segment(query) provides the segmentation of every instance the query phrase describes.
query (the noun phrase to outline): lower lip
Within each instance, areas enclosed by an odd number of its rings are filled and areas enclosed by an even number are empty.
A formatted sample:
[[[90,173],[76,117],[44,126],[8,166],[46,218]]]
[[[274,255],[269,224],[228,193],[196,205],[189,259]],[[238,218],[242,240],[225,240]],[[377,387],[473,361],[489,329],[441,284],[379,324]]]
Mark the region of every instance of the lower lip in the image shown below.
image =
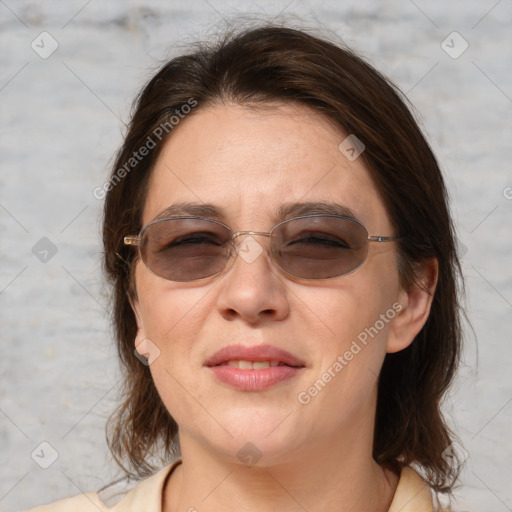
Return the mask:
[[[217,378],[222,382],[228,385],[243,391],[259,391],[267,389],[278,383],[291,378],[297,376],[302,367],[279,366],[260,369],[242,369],[229,366],[215,366],[210,368]]]

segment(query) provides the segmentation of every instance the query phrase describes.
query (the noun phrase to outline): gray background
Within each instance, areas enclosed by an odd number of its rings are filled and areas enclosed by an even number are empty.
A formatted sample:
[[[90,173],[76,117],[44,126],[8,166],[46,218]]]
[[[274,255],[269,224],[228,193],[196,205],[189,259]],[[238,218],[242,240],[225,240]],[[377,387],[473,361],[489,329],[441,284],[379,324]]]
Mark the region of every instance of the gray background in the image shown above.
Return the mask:
[[[509,363],[512,359],[512,345],[509,332],[512,297],[511,235],[512,191],[512,0],[451,1],[395,0],[342,1],[280,0],[247,2],[211,0],[163,1],[79,0],[63,1],[0,0],[0,304],[2,356],[0,360],[0,510],[15,511],[100,487],[118,474],[104,443],[104,425],[119,393],[119,375],[105,308],[106,292],[100,269],[100,201],[93,197],[93,189],[104,183],[115,151],[120,143],[133,97],[162,59],[179,51],[178,46],[209,34],[223,19],[237,13],[296,16],[334,31],[398,84],[410,97],[444,169],[451,194],[467,282],[467,312],[474,330],[467,329],[466,353],[459,377],[445,410],[469,455],[459,488],[457,510],[498,512],[512,510],[511,463],[512,390]],[[51,462],[53,451],[43,441],[49,443],[59,456],[47,470],[38,465]],[[52,41],[58,42],[58,49],[49,57]]]

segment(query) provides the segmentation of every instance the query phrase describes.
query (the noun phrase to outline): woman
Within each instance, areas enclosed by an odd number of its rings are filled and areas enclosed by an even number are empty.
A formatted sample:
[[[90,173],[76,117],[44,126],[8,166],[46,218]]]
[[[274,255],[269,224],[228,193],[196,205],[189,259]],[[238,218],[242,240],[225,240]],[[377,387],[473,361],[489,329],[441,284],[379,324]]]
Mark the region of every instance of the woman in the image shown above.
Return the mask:
[[[242,510],[416,512],[437,510],[437,493],[450,493],[458,471],[449,431],[440,412],[440,402],[454,375],[461,350],[457,287],[459,267],[444,183],[436,160],[400,94],[384,77],[349,50],[291,28],[265,26],[228,35],[223,41],[167,62],[145,87],[138,98],[129,129],[106,187],[103,235],[106,273],[113,286],[113,313],[119,352],[126,369],[126,398],[109,426],[109,442],[115,458],[130,475],[147,476],[178,451],[181,458],[135,486],[109,510],[154,512]],[[108,510],[104,493],[89,493],[36,510]]]

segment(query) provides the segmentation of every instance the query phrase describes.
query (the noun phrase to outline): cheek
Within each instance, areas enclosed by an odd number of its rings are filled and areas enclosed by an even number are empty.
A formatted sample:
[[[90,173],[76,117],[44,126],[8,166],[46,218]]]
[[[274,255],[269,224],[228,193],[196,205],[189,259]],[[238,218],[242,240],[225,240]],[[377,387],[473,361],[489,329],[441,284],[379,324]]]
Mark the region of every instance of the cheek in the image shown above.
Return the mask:
[[[173,331],[185,329],[193,330],[197,313],[208,290],[197,288],[192,288],[189,283],[183,283],[167,281],[149,272],[142,264],[138,264],[135,273],[137,294],[140,306],[139,312],[146,336],[154,336],[156,341],[164,341]]]
[[[363,344],[368,341],[374,339],[382,344],[386,338],[392,320],[396,315],[393,305],[398,295],[398,287],[393,278],[387,278],[382,275],[376,275],[368,268],[360,274],[355,273],[341,278],[338,285],[332,289],[316,290],[316,300],[312,300],[309,305],[318,318],[317,324],[323,325],[323,330],[328,333],[326,344],[338,352],[348,350],[352,342],[357,340]],[[308,296],[304,292],[303,297]]]
[[[143,327],[145,337],[150,340],[158,354],[150,366],[151,371],[157,388],[160,393],[175,395],[179,390],[179,383],[186,384],[188,389],[195,384],[188,381],[188,374],[196,370],[200,365],[201,359],[197,341],[203,328],[207,311],[208,290],[204,287],[191,287],[189,283],[180,283],[166,281],[150,273],[144,268],[138,268],[136,272],[136,278],[139,308],[139,320]],[[168,388],[166,392],[163,387]]]
[[[197,341],[204,322],[208,290],[203,287],[190,287],[190,284],[167,282],[143,269],[136,269],[136,279],[139,304],[139,313],[145,335],[158,349],[158,354],[150,365],[151,374],[156,388],[172,417],[180,424],[191,417],[200,417],[202,411],[198,405],[203,399],[204,390],[193,376],[199,369],[200,356],[198,350]]]
[[[318,316],[316,323],[319,328],[309,330],[316,333],[318,343],[314,349],[317,353],[315,377],[323,382],[328,382],[324,389],[330,389],[321,400],[337,403],[342,399],[345,404],[352,403],[355,407],[359,403],[364,403],[366,397],[374,387],[386,354],[386,344],[393,321],[397,314],[398,278],[396,268],[379,258],[380,262],[366,265],[356,273],[340,278],[339,285],[334,288],[317,290],[317,299],[309,304]],[[317,334],[321,332],[327,333],[320,340]],[[315,387],[323,389],[322,382]]]
[[[372,410],[379,373],[386,354],[386,340],[394,312],[392,308],[382,306],[386,302],[375,292],[371,301],[367,295],[339,291],[331,294],[331,300],[325,301],[322,310],[322,318],[329,326],[329,334],[319,340],[318,330],[309,329],[310,334],[315,334],[316,354],[312,372],[297,397],[302,413],[314,416],[320,415],[324,418],[325,428],[338,428],[340,424],[353,422],[355,418],[363,417]]]
[[[373,301],[368,300],[368,295],[340,292],[337,298],[333,296],[328,308],[324,308],[325,318],[329,317],[330,335],[325,340],[322,349],[319,364],[321,376],[325,373],[340,375],[343,382],[344,392],[352,393],[354,386],[362,385],[364,381],[373,382],[375,376],[379,373],[381,365],[386,353],[386,343],[391,321],[395,312],[387,301],[374,289]]]

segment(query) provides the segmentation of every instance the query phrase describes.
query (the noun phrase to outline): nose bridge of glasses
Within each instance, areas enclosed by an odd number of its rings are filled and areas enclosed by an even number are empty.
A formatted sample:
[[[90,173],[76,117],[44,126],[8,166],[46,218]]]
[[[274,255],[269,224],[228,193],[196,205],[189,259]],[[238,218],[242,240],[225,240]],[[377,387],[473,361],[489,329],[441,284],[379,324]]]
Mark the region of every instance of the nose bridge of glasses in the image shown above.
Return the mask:
[[[271,239],[272,233],[257,231],[238,231],[233,233],[230,242],[230,244],[236,253],[242,256],[245,261],[252,263],[265,249],[263,245],[258,242],[255,238],[250,239],[253,236],[263,236]],[[247,235],[249,237],[237,242],[236,239],[243,235]],[[271,247],[266,249],[272,252]]]
[[[237,231],[232,234],[232,241],[234,241],[236,237],[237,238],[242,235],[258,235],[270,237],[271,233],[270,232],[250,231]]]

